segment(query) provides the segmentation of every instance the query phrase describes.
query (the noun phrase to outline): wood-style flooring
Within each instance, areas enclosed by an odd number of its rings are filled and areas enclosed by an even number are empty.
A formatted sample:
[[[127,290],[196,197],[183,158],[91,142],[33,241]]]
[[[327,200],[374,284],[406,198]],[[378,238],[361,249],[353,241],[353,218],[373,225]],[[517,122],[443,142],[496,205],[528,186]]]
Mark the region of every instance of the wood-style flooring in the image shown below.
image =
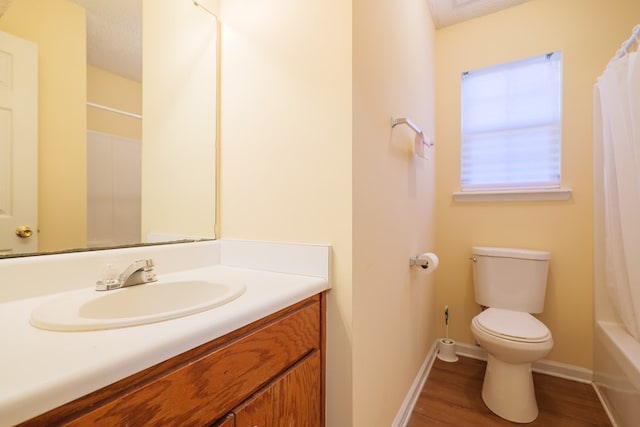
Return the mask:
[[[436,359],[414,408],[407,427],[421,427],[444,426],[469,427],[518,426],[519,425],[505,420],[492,413],[484,404],[481,397],[481,392],[486,362],[459,356],[459,362],[449,363]],[[579,427],[612,426],[592,386],[547,375],[534,373],[534,382],[539,410],[539,416],[534,422],[524,425],[528,426],[559,427]]]

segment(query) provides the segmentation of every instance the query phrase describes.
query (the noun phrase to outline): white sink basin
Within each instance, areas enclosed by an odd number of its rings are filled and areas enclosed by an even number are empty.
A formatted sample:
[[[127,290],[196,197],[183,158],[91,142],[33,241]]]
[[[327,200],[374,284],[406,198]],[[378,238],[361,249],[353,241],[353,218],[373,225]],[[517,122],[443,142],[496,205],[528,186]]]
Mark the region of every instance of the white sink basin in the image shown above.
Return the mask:
[[[243,284],[225,284],[195,280],[187,281],[157,282],[108,291],[99,291],[89,288],[62,294],[47,301],[35,308],[30,317],[30,322],[33,326],[43,329],[57,331],[84,331],[117,328],[138,325],[172,319],[208,310],[229,302],[240,296],[246,290]]]

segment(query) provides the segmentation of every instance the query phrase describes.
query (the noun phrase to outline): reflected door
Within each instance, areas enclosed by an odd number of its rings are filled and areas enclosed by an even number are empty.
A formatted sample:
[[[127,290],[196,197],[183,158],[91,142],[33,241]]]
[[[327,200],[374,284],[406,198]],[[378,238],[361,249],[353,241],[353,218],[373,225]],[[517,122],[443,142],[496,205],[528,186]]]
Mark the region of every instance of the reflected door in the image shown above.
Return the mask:
[[[0,31],[0,254],[34,252],[38,251],[37,220],[37,202],[38,130],[37,99],[38,93],[37,44]]]

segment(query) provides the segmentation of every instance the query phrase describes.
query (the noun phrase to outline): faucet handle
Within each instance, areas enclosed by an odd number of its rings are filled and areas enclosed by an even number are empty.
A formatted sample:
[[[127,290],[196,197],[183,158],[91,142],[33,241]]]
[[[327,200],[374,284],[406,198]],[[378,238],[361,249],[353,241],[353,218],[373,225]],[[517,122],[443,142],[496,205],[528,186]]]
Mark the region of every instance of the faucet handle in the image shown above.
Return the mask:
[[[105,290],[111,290],[120,287],[121,283],[117,271],[112,263],[107,263],[103,271],[102,272],[101,277],[96,283],[96,290],[104,291]]]
[[[96,290],[98,291],[102,291],[116,289],[121,287],[121,283],[119,279],[117,278],[113,278],[115,279],[110,279],[98,280],[96,283]]]

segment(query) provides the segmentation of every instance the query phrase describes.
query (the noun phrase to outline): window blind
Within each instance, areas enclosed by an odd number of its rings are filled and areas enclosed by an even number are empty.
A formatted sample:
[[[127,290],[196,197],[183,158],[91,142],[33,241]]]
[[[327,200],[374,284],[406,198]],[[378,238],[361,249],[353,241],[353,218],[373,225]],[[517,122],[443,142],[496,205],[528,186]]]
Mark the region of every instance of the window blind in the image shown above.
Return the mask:
[[[544,55],[463,73],[462,84],[461,191],[475,191],[553,188],[560,187],[561,151],[562,57],[561,51]]]

